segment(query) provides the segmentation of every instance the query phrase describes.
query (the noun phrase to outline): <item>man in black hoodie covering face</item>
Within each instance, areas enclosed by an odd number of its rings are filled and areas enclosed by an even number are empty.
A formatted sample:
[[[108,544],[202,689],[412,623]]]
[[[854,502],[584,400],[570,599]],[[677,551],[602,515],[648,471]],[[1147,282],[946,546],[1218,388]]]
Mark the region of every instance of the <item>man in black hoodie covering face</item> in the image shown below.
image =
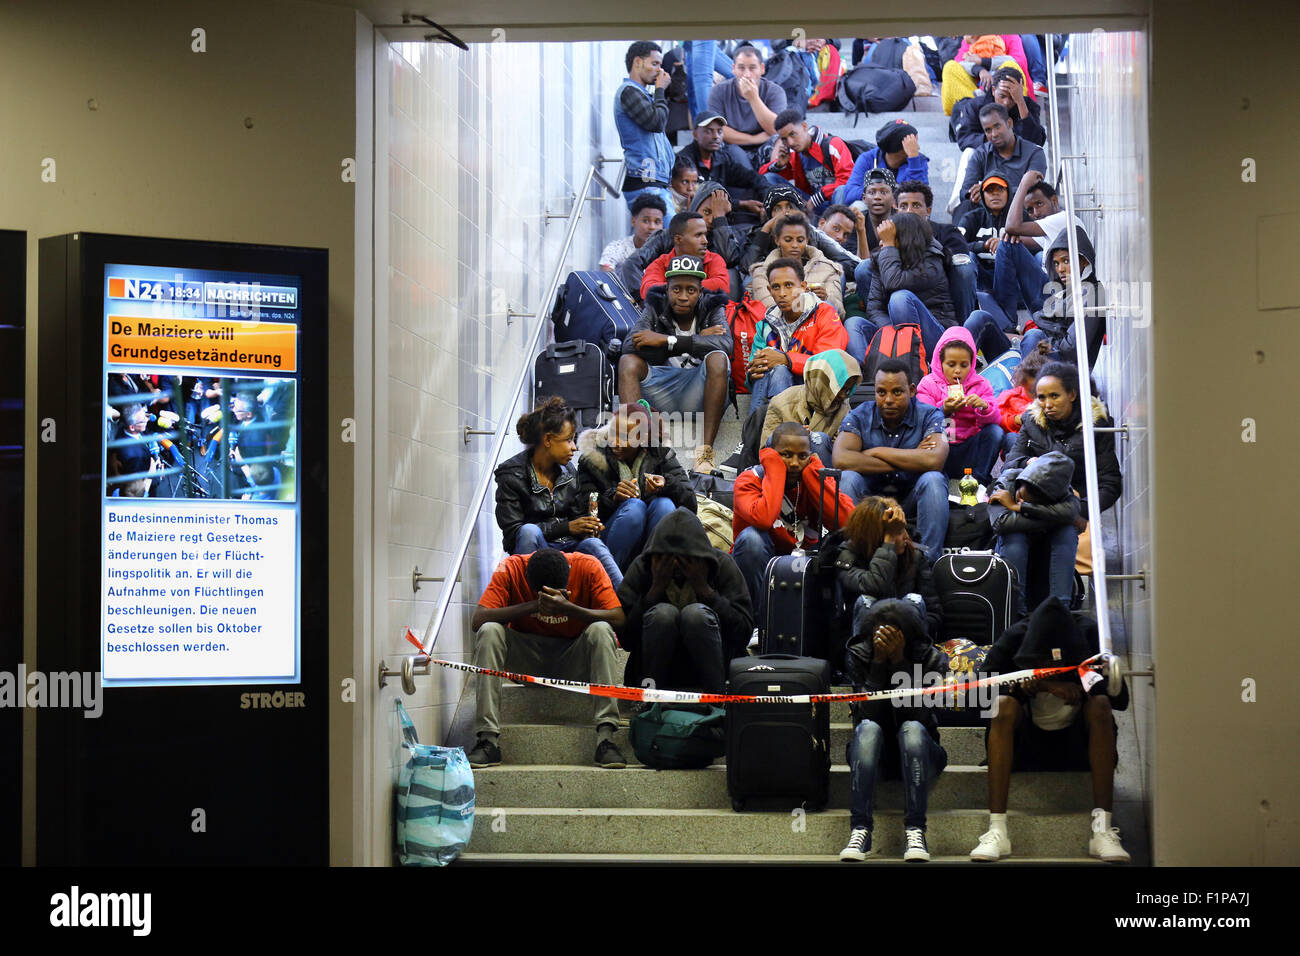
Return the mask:
[[[712,547],[702,524],[692,511],[680,507],[659,521],[641,554],[633,560],[618,591],[626,620],[619,637],[630,653],[624,680],[630,687],[652,679],[654,687],[677,689],[694,686],[711,693],[723,691],[727,662],[743,654],[754,623],[750,599],[743,577],[731,556]]]
[[[993,861],[1012,853],[1006,820],[1011,770],[1091,770],[1094,804],[1091,816],[1089,854],[1108,862],[1127,862],[1130,856],[1123,848],[1117,828],[1111,826],[1114,773],[1117,762],[1117,728],[1111,712],[1128,708],[1128,692],[1117,661],[1112,661],[1108,676],[1088,670],[1086,680],[1074,671],[1002,689],[990,726],[987,745],[990,827],[971,854],[972,861]],[[980,670],[987,673],[1078,664],[1098,652],[1096,621],[1079,612],[1071,612],[1056,598],[1049,598],[1027,618],[1008,628],[991,648]]]

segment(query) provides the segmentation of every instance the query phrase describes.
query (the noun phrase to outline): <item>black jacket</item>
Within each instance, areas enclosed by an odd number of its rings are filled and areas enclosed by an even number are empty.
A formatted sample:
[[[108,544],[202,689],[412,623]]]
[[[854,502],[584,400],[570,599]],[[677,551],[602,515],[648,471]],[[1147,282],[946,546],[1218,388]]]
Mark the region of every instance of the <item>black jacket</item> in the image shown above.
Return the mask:
[[[1055,291],[1044,299],[1043,307],[1034,317],[1035,324],[1046,333],[1052,345],[1053,350],[1072,363],[1076,362],[1076,325],[1073,309],[1073,297],[1070,290],[1053,281]],[[1083,227],[1076,227],[1076,241],[1079,253],[1089,264],[1090,274],[1080,281],[1084,309],[1105,306],[1105,290],[1096,275],[1094,249]],[[1106,315],[1099,312],[1095,314],[1085,313],[1086,345],[1089,369],[1095,364],[1106,330]],[[1045,259],[1050,270],[1054,250],[1068,249],[1068,237],[1065,229],[1052,239],[1045,252]]]
[[[877,278],[872,282],[867,302],[868,318],[878,326],[889,325],[888,300],[893,291],[908,290],[917,295],[938,322],[945,327],[952,327],[956,322],[945,269],[944,249],[937,240],[932,239],[928,252],[919,267],[908,270],[903,267],[897,248],[892,246],[882,246],[873,258]]]
[[[730,357],[733,349],[732,337],[726,321],[725,308],[729,298],[725,293],[703,291],[698,301],[693,326],[695,334],[706,328],[721,326],[725,331],[720,335],[683,334],[670,313],[665,287],[656,287],[649,291],[644,308],[638,320],[622,342],[621,354],[637,354],[650,365],[665,365],[671,355],[691,355],[702,361],[709,352],[719,350]],[[666,347],[637,349],[632,342],[632,334],[638,330],[645,330],[678,337],[672,352]]]
[[[587,514],[586,500],[580,497],[576,470],[570,465],[562,469],[553,490],[541,486],[533,475],[530,452],[526,449],[499,465],[494,472],[496,483],[496,520],[503,533],[503,547],[507,554],[513,554],[519,529],[524,524],[538,524],[548,542],[570,537],[568,526],[570,521]]]
[[[578,473],[579,497],[582,502],[588,502],[592,491],[598,494],[599,518],[606,524],[616,509],[614,497],[619,481],[618,463],[609,444],[609,423],[599,428],[585,430],[578,436],[579,456]],[[636,476],[641,493],[645,493],[645,473],[661,475],[665,480],[663,495],[669,498],[679,507],[695,511],[697,506],[693,486],[671,447],[660,444],[652,444],[645,448],[641,469]]]
[[[662,229],[651,235],[644,244],[617,267],[616,274],[622,286],[634,300],[640,300],[640,289],[645,270],[654,260],[673,251],[674,245],[666,226]],[[721,256],[729,269],[737,266],[742,257],[742,251],[735,241],[725,216],[716,220],[708,233],[708,250]]]
[[[920,594],[926,605],[926,628],[930,635],[942,634],[943,614],[939,597],[933,582],[931,562],[920,547],[915,550],[915,560],[909,570],[904,571],[900,568],[897,554],[892,546],[882,543],[871,556],[861,556],[847,540],[839,550],[835,562],[838,582],[846,594],[846,602],[851,605],[857,596],[864,595],[878,599],[900,598],[909,593]]]
[[[1007,208],[996,215],[990,212],[982,203],[968,212],[962,217],[959,227],[966,241],[965,251],[974,258],[979,268],[979,288],[991,291],[995,264],[995,253],[986,252],[985,244],[989,238],[1000,233],[1005,226],[1007,218]]]
[[[991,526],[997,534],[1038,532],[1049,530],[1063,524],[1072,523],[1079,513],[1079,500],[1073,494],[1071,488],[1074,466],[1069,457],[1059,450],[1053,450],[1041,455],[1033,464],[1021,469],[1006,466],[990,491],[1007,490],[1014,494],[1017,482],[1022,481],[1034,487],[1049,502],[1044,504],[1022,502],[1018,513],[990,499],[988,503],[988,515]]]
[[[748,588],[732,556],[712,547],[703,526],[694,514],[680,508],[662,519],[651,534],[642,552],[632,561],[617,592],[625,614],[625,623],[619,631],[620,642],[630,653],[624,677],[626,686],[638,686],[643,676],[640,663],[641,630],[644,613],[649,607],[644,598],[650,591],[653,578],[651,559],[655,554],[671,554],[702,558],[712,566],[707,579],[715,592],[712,598],[701,602],[712,609],[718,618],[723,645],[724,662],[743,655],[755,623]]]
[[[898,686],[915,687],[918,668],[922,685],[940,683],[938,677],[944,670],[945,658],[941,651],[934,645],[917,609],[907,602],[889,600],[873,604],[865,633],[851,638],[845,653],[845,672],[855,691],[883,691]],[[881,774],[886,778],[898,778],[900,765],[898,746],[892,745],[899,727],[906,721],[918,721],[935,742],[939,744],[940,738],[935,708],[923,706],[920,698],[914,698],[911,706],[895,706],[895,699],[851,703],[855,725],[862,720],[872,720],[885,731],[886,744],[882,749]],[[892,623],[903,631],[905,641],[902,660],[894,665],[875,660],[874,635],[876,624]],[[897,680],[897,674],[905,676],[905,680]]]
[[[1073,413],[1067,420],[1058,424],[1050,421],[1039,403],[1034,401],[1023,413],[1021,430],[1006,463],[1006,468],[1023,468],[1029,458],[1043,455],[1052,450],[1062,451],[1075,465],[1070,485],[1080,494],[1081,515],[1087,515],[1084,437],[1081,410],[1077,402]],[[1095,449],[1101,512],[1109,509],[1119,497],[1122,487],[1122,479],[1114,447],[1114,433],[1096,434]],[[1100,427],[1110,427],[1114,424],[1107,414],[1104,404],[1094,396],[1092,402],[1093,422]]]
[[[726,188],[733,202],[764,198],[770,186],[764,178],[758,175],[745,154],[736,146],[724,143],[713,155],[711,163],[707,168],[701,164],[701,154],[698,144],[693,140],[675,154],[689,159],[696,165],[702,179],[717,182]],[[741,214],[750,220],[754,218],[751,214]]]

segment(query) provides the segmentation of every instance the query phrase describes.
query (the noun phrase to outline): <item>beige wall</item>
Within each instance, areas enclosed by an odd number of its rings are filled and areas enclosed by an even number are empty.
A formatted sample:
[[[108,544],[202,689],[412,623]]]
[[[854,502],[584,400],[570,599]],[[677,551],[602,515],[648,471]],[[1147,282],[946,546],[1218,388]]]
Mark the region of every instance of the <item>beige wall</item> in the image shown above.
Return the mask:
[[[341,161],[355,154],[355,13],[342,8],[291,2],[231,2],[176,5],[76,0],[57,6],[4,4],[0,12],[0,226],[28,231],[28,449],[36,448],[37,240],[76,230],[329,248],[330,420],[353,415],[354,186],[340,181]],[[352,446],[334,442],[329,448],[331,565],[340,584],[330,590],[331,683],[352,675]],[[351,847],[351,711],[336,699],[331,710],[333,859],[346,861]],[[35,667],[37,626],[57,626],[57,609],[35,605],[35,455],[27,455],[27,549],[25,660]],[[34,862],[34,712],[26,710],[24,860]],[[41,162],[46,156],[56,160],[57,182],[41,183]],[[207,53],[191,53],[191,30],[205,28]]]

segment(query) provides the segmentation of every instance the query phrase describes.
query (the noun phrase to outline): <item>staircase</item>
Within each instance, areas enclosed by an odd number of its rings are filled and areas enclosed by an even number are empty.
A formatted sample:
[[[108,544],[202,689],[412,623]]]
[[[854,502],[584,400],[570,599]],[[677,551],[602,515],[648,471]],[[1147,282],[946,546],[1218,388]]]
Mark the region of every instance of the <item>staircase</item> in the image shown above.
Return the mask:
[[[703,770],[656,771],[631,762],[624,770],[604,770],[591,764],[595,746],[591,697],[547,688],[504,684],[502,688],[502,766],[474,771],[477,801],[473,838],[461,864],[646,863],[835,863],[849,833],[849,773],[844,754],[852,726],[848,704],[832,704],[830,808],[820,813],[732,812],[727,794],[725,764],[721,759]],[[1096,863],[1086,855],[1091,788],[1087,773],[1021,773],[1013,776],[1008,822],[1013,848],[1012,863]],[[940,734],[950,762],[930,792],[927,835],[933,862],[969,862],[968,856],[988,822],[983,728],[943,728]],[[873,862],[902,862],[902,790],[899,781],[878,782]],[[630,762],[635,760],[624,726],[615,740]]]

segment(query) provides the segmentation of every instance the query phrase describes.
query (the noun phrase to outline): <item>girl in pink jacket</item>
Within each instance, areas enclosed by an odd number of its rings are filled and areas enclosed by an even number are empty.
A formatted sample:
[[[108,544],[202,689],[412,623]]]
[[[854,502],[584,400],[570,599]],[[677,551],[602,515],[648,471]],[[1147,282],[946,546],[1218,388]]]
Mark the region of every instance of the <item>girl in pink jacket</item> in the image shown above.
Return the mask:
[[[960,478],[967,467],[984,486],[991,484],[991,472],[999,454],[1003,431],[991,384],[975,371],[975,346],[971,333],[959,325],[946,330],[937,341],[931,372],[922,378],[917,387],[916,398],[943,411],[950,451],[943,470],[949,478]]]

